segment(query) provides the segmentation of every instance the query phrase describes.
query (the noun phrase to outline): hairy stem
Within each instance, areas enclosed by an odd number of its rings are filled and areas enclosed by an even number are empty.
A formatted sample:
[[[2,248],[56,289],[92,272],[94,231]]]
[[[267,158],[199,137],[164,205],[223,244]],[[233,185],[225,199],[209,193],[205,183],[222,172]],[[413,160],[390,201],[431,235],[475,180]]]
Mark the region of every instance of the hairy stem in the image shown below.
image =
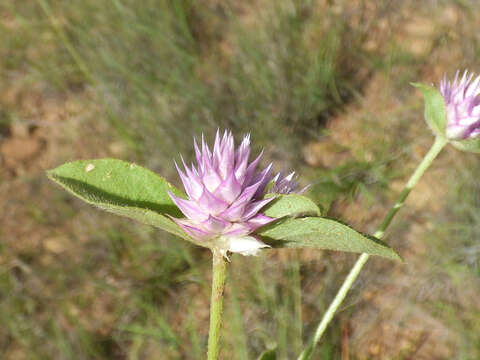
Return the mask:
[[[305,349],[298,358],[298,360],[305,360],[310,358],[314,351],[318,343],[337,310],[346,296],[352,285],[358,276],[365,263],[366,263],[370,255],[363,253],[350,271],[340,289],[331,303],[328,308],[316,330],[315,334]],[[447,143],[446,139],[437,137],[435,141],[430,149],[413,173],[402,191],[399,195],[396,202],[386,215],[379,228],[373,235],[377,238],[382,238],[385,232],[395,215],[403,205],[405,200],[410,192],[414,187],[436,157]]]
[[[213,258],[213,264],[212,269],[213,273],[212,280],[212,286],[210,310],[210,321],[208,345],[208,349],[207,360],[217,360],[219,355],[220,332],[223,309],[223,304],[225,283],[227,266],[226,265],[226,260],[219,250],[212,250]]]

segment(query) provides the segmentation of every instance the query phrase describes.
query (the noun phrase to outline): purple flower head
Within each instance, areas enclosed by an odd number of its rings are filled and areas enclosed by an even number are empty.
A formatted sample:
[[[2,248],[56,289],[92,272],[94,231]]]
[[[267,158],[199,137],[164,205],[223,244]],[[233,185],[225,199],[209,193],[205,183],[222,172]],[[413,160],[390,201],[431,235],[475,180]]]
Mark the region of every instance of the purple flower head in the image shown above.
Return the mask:
[[[445,76],[440,85],[440,91],[445,101],[447,118],[446,129],[446,137],[453,140],[460,140],[471,139],[480,135],[480,75],[474,79],[474,74],[465,72],[460,80],[458,70],[453,82],[448,82]]]
[[[190,168],[186,165],[182,157],[184,172],[177,165],[177,169],[189,199],[183,199],[169,193],[172,199],[186,217],[182,219],[173,219],[190,236],[200,241],[208,241],[216,239],[224,253],[228,251],[240,253],[244,255],[255,255],[260,248],[269,247],[250,234],[255,230],[275,220],[261,213],[261,209],[276,197],[271,197],[264,199],[267,187],[273,179],[272,189],[278,187],[279,193],[287,193],[294,190],[293,181],[293,175],[280,180],[280,174],[274,179],[271,164],[261,171],[256,171],[262,154],[256,157],[253,161],[249,162],[250,150],[250,135],[245,136],[236,150],[232,132],[225,131],[221,137],[218,130],[212,151],[202,138],[201,149],[194,139],[194,145],[197,163],[196,167],[192,164]]]

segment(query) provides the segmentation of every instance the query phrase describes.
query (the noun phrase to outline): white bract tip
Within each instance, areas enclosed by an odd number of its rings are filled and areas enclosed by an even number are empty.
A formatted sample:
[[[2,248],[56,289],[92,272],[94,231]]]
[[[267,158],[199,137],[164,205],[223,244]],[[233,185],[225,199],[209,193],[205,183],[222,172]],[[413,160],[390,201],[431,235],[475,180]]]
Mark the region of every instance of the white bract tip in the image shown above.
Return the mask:
[[[254,237],[250,236],[243,236],[241,237],[225,237],[224,240],[228,246],[227,250],[233,253],[238,253],[244,256],[256,256],[261,249],[270,247],[270,246],[260,241]]]
[[[452,125],[451,126],[447,126],[446,130],[446,134],[447,138],[452,139],[462,139],[464,138],[466,133],[468,133],[466,128],[462,126],[458,126]]]

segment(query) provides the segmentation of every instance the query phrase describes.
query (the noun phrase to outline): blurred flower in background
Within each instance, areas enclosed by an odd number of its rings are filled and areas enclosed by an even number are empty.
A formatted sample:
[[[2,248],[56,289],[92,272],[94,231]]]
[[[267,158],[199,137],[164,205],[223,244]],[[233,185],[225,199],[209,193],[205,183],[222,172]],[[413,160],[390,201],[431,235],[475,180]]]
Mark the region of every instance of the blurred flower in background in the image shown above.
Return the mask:
[[[474,74],[465,71],[461,79],[459,81],[459,72],[458,70],[455,77],[452,82],[447,81],[446,74],[440,85],[440,91],[445,100],[447,117],[446,135],[449,139],[456,140],[462,140],[474,138],[480,135],[480,75],[474,79]]]

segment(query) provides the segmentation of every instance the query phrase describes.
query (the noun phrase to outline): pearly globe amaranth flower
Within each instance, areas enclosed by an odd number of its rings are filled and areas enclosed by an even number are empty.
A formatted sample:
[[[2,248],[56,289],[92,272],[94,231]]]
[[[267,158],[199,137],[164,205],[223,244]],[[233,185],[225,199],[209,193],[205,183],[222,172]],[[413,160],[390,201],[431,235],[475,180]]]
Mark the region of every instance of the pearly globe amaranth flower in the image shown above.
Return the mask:
[[[465,71],[461,79],[459,79],[459,72],[458,70],[455,77],[452,82],[447,81],[446,74],[440,85],[440,91],[445,101],[447,119],[446,126],[446,137],[452,140],[463,140],[475,138],[480,135],[480,76],[474,78],[474,74]]]
[[[180,198],[169,192],[172,199],[186,217],[181,219],[172,218],[189,235],[199,241],[209,242],[220,249],[225,255],[227,251],[239,253],[243,255],[255,255],[260,249],[269,247],[252,234],[257,229],[275,220],[261,213],[261,209],[276,197],[263,198],[267,192],[286,194],[296,190],[297,184],[292,175],[284,178],[279,174],[274,178],[271,164],[261,171],[256,171],[262,154],[256,157],[253,161],[249,163],[250,149],[250,135],[245,136],[239,147],[235,149],[233,136],[231,132],[225,131],[222,138],[217,130],[213,150],[209,148],[202,135],[201,150],[194,140],[197,167],[193,165],[189,168],[182,159],[184,167],[184,172],[176,165],[189,199]]]

